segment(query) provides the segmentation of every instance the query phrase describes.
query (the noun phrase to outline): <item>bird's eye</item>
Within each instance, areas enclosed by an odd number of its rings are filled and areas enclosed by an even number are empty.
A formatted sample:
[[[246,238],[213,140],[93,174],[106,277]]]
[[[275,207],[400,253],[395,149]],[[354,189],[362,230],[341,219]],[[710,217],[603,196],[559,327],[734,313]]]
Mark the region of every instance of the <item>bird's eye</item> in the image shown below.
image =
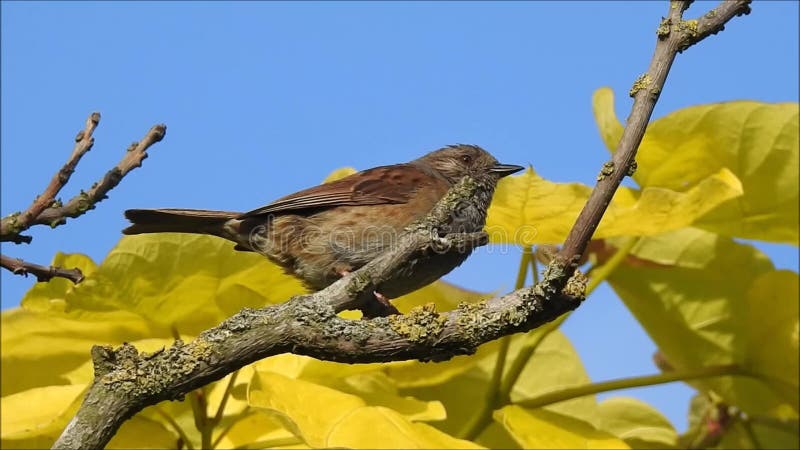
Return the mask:
[[[466,154],[461,156],[461,160],[465,163],[468,164],[472,162],[472,159],[471,155]]]

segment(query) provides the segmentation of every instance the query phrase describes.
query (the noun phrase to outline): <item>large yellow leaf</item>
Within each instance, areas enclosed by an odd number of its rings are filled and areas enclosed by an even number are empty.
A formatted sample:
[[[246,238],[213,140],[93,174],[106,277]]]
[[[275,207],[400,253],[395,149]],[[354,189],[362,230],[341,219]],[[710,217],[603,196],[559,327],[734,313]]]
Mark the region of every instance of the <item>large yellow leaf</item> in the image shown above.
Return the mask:
[[[659,187],[682,191],[724,168],[730,169],[741,181],[745,195],[721,204],[700,221],[698,227],[732,236],[798,244],[798,147],[798,103],[773,104],[749,101],[730,102],[689,107],[672,113],[649,124],[637,156],[638,168],[633,178],[644,188]],[[614,112],[612,91],[606,87],[595,91],[593,102],[595,118],[606,146],[613,152],[624,130]]]
[[[446,416],[444,409],[438,401],[424,402],[411,397],[399,395],[396,381],[385,374],[382,369],[392,364],[344,364],[318,360],[308,357],[289,354],[284,354],[268,358],[254,364],[253,368],[258,371],[278,374],[289,378],[301,380],[334,389],[340,393],[354,395],[362,399],[367,404],[374,406],[385,406],[400,412],[410,420],[443,420]]]
[[[0,313],[0,324],[3,330],[1,339],[2,355],[0,366],[1,391],[3,396],[31,388],[70,383],[67,374],[90,360],[90,350],[93,345],[115,345],[149,336],[168,336],[168,330],[154,328],[139,317],[126,311],[83,314],[79,317],[74,317],[58,312],[32,312],[19,308],[13,308]]]
[[[3,413],[0,435],[2,439],[2,448],[49,448],[60,435],[63,429],[76,412],[82,400],[82,394],[87,388],[86,383],[73,385],[51,386],[32,389],[3,397],[0,403]],[[158,422],[137,416],[125,422],[108,444],[108,448],[167,448],[177,446],[177,437]]]
[[[283,301],[304,291],[299,282],[263,257],[254,253],[234,251],[232,244],[220,238],[209,236],[167,233],[123,237],[94,273],[66,296],[68,309],[80,309],[92,311],[113,310],[127,310],[140,315],[149,321],[162,326],[175,326],[180,333],[195,335],[201,331],[215,325],[244,307],[259,307]]]
[[[591,381],[577,353],[569,340],[564,334],[557,330],[549,334],[541,342],[521,373],[511,393],[511,400],[514,402],[565,389],[590,383]],[[595,413],[597,403],[593,395],[553,404],[545,407],[553,411],[585,420],[590,420]],[[512,341],[509,353],[513,359],[521,347],[527,344],[532,340],[538,340],[538,336],[543,330],[534,330]],[[488,375],[494,367],[493,361],[487,359],[481,363],[484,369]]]
[[[26,444],[37,444],[50,446],[60,434],[63,428],[77,410],[83,393],[87,389],[87,384],[75,385],[50,386],[31,389],[2,397],[0,404],[3,412],[0,433],[3,443],[3,448],[26,448]]]
[[[492,347],[492,352],[479,356],[467,370],[438,384],[415,386],[401,391],[422,399],[439,400],[444,404],[447,411],[446,421],[432,423],[432,425],[450,434],[460,433],[466,424],[478,413],[484,402],[496,361],[497,347]],[[577,354],[567,338],[559,331],[555,331],[543,340],[537,350],[528,361],[511,393],[511,400],[515,401],[591,382]],[[594,396],[587,396],[547,406],[547,408],[565,415],[583,418],[591,417],[594,413],[596,404]],[[507,357],[506,367],[510,366],[510,362],[518,357],[521,348],[533,338],[534,331],[525,335],[516,335],[512,337]],[[483,433],[477,441],[483,442],[484,437]]]
[[[151,449],[178,448],[180,441],[178,435],[171,430],[165,422],[149,419],[140,415],[136,415],[122,424],[122,425],[107,445],[107,449]]]
[[[689,369],[718,364],[737,363],[758,377],[729,376],[696,380],[694,384],[717,392],[727,403],[738,406],[748,413],[796,417],[798,409],[798,337],[797,274],[785,271],[775,271],[769,259],[755,248],[703,230],[687,228],[654,238],[645,238],[633,250],[633,254],[644,261],[652,255],[668,255],[657,264],[639,264],[622,266],[611,275],[609,282],[650,335],[672,365],[678,369]]]
[[[411,422],[397,411],[381,406],[369,406],[361,397],[345,393],[313,383],[293,379],[271,372],[257,371],[249,390],[248,402],[252,405],[275,413],[285,426],[312,447],[328,447],[332,446],[355,447],[410,448],[479,448],[472,443],[453,438],[431,427]]]
[[[498,187],[488,213],[486,229],[492,243],[513,243],[523,245],[559,243],[563,241],[589,196],[592,188],[578,183],[556,183],[546,180],[529,168],[523,175],[503,179]],[[651,235],[689,226],[716,206],[741,195],[741,186],[737,178],[725,168],[711,173],[687,190],[679,191],[661,187],[648,187],[641,191],[623,187],[619,189],[603,218],[594,237],[632,236]]]
[[[668,420],[651,406],[637,399],[625,397],[614,397],[602,401],[598,404],[596,416],[592,423],[599,429],[610,433],[620,438],[633,448],[640,449],[656,449],[675,448],[677,444],[677,433]]]
[[[623,449],[630,448],[625,442],[606,432],[598,430],[588,423],[575,418],[542,409],[528,410],[511,404],[495,412],[494,418],[505,427],[523,448],[552,449]]]

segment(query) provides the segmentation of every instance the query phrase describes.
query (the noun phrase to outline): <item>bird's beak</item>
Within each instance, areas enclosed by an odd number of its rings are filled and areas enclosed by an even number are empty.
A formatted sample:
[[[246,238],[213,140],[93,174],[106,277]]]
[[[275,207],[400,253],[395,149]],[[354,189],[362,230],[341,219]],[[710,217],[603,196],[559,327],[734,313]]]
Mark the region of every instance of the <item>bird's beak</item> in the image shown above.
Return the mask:
[[[524,166],[505,164],[496,164],[489,169],[490,172],[498,174],[500,177],[504,177],[520,171],[524,169]]]

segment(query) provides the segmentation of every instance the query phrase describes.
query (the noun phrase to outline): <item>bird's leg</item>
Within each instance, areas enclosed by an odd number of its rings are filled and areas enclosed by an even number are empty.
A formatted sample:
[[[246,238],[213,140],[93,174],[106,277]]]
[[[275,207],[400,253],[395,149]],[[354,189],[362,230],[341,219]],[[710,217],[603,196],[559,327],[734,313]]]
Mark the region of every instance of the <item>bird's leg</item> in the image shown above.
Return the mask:
[[[377,317],[384,317],[392,315],[400,315],[399,311],[395,306],[391,304],[388,298],[376,291],[373,291],[372,299],[367,301],[358,308],[362,311],[362,319],[369,319]]]
[[[373,291],[373,295],[370,300],[367,301],[358,308],[362,311],[362,319],[368,319],[378,317],[385,317],[391,315],[400,315],[399,311],[395,306],[391,304],[390,299],[377,291]],[[342,277],[349,275],[351,271],[344,269],[340,269],[335,271]]]

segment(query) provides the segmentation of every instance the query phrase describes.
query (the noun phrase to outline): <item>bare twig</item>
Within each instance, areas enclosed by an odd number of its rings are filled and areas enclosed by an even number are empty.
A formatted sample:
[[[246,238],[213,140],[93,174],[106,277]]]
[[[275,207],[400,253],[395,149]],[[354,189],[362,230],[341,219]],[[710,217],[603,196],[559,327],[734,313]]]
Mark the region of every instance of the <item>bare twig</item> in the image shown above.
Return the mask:
[[[77,284],[81,282],[84,277],[82,273],[78,268],[66,269],[54,266],[44,266],[23,261],[22,259],[12,258],[5,255],[0,255],[0,265],[15,274],[26,276],[29,274],[36,276],[38,282],[44,282],[56,277],[65,278]]]
[[[21,239],[9,239],[16,243],[30,243],[30,236],[20,236],[20,233],[28,229],[41,212],[53,204],[56,196],[61,189],[68,181],[75,168],[83,155],[90,150],[94,143],[94,139],[92,135],[100,120],[99,112],[93,112],[87,119],[84,129],[80,130],[75,139],[75,145],[72,153],[66,163],[52,178],[45,190],[38,196],[34,200],[27,210],[10,215],[0,221],[0,236],[4,237],[8,236],[19,237]]]
[[[689,7],[691,0],[671,1],[668,17],[663,19],[656,32],[658,38],[654,54],[647,72],[636,80],[630,93],[635,100],[621,139],[611,161],[604,166],[604,170],[565,242],[563,247],[556,260],[563,266],[575,268],[599,222],[623,178],[635,168],[634,162],[636,153],[671,66],[677,54],[711,34],[721,31],[729,20],[736,16],[750,13],[750,0],[726,0],[697,20],[683,20],[683,12]],[[571,270],[567,270],[567,275],[571,274]]]
[[[107,198],[107,193],[112,189],[117,186],[124,176],[134,169],[141,166],[143,160],[147,158],[147,149],[154,144],[162,140],[166,132],[166,125],[160,124],[154,126],[149,130],[141,141],[132,143],[128,148],[124,156],[116,166],[107,172],[101,180],[97,182],[87,191],[82,191],[62,206],[58,205],[46,209],[36,217],[32,224],[43,224],[55,226],[65,223],[67,217],[75,218],[94,208],[97,203]]]
[[[0,241],[8,241],[16,243],[31,243],[32,237],[21,234],[35,224],[46,224],[54,227],[66,222],[66,217],[76,218],[94,207],[96,203],[106,198],[106,194],[119,183],[126,174],[140,165],[147,156],[146,150],[164,137],[166,130],[165,125],[157,125],[151,128],[141,142],[136,142],[131,145],[121,161],[87,192],[82,191],[65,205],[55,198],[70,178],[82,156],[91,149],[94,143],[93,133],[100,121],[100,113],[94,112],[88,118],[84,129],[79,132],[75,138],[76,144],[70,157],[61,169],[55,174],[42,194],[38,196],[27,210],[12,214],[0,220]],[[46,281],[54,277],[67,278],[78,284],[83,278],[80,270],[49,267],[27,262],[2,255],[2,266],[16,274],[26,275],[30,273],[36,275],[38,281]]]
[[[169,348],[154,354],[140,353],[128,343],[119,348],[95,346],[92,351],[96,379],[76,414],[52,448],[102,448],[125,420],[143,408],[163,400],[180,398],[192,390],[220,378],[245,365],[268,356],[286,352],[312,356],[320,359],[356,363],[395,361],[408,359],[443,360],[455,355],[471,353],[481,344],[502,336],[535,328],[578,306],[585,290],[585,280],[572,276],[578,261],[621,180],[629,171],[646,126],[675,55],[706,36],[720,30],[733,15],[748,13],[748,0],[725,1],[699,21],[682,21],[682,14],[690,1],[672,1],[668,22],[659,27],[655,54],[648,72],[638,80],[632,91],[635,101],[625,132],[612,161],[608,164],[560,253],[548,267],[540,283],[504,296],[469,305],[461,304],[456,310],[446,313],[437,313],[431,305],[414,309],[409,314],[358,321],[341,319],[335,314],[338,310],[355,306],[383,279],[407,262],[408,257],[431,246],[480,245],[482,239],[473,235],[452,235],[440,237],[433,233],[441,214],[452,212],[444,198],[424,222],[404,233],[397,247],[320,292],[294,297],[285,303],[257,310],[245,309],[188,344],[178,340]],[[468,177],[451,190],[447,197],[468,198],[471,193]]]
[[[31,237],[20,234],[32,226],[44,224],[53,227],[65,223],[67,217],[75,218],[94,208],[95,204],[106,198],[106,194],[119,183],[126,174],[140,165],[147,156],[146,150],[165,136],[166,125],[157,125],[152,127],[141,141],[132,144],[120,162],[86,192],[82,191],[63,205],[54,198],[69,179],[80,159],[92,146],[94,142],[92,135],[100,120],[100,114],[95,112],[87,120],[86,127],[78,133],[74,150],[68,161],[55,175],[45,190],[26,211],[12,214],[0,220],[0,241],[8,241],[18,243],[31,243]]]

